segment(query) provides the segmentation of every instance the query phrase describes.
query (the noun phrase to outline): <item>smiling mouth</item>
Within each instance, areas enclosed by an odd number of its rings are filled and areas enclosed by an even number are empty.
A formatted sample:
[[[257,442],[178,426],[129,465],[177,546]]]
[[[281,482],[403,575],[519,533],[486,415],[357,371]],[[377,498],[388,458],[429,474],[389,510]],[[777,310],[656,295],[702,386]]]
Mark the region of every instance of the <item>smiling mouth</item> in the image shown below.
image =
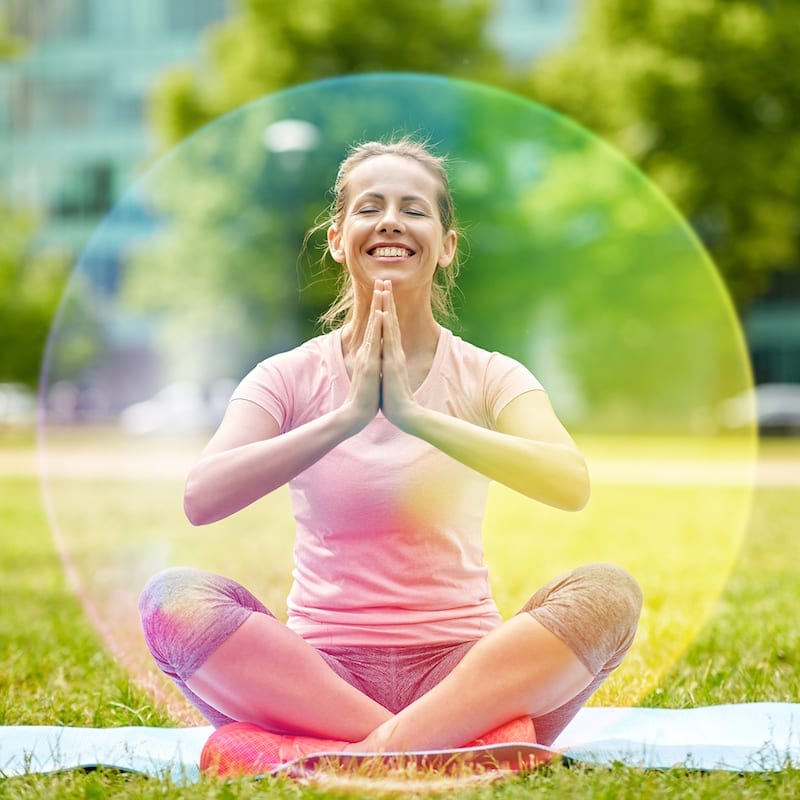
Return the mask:
[[[370,256],[379,257],[387,257],[391,258],[400,257],[407,257],[413,255],[414,251],[404,247],[388,246],[379,246],[368,251]]]

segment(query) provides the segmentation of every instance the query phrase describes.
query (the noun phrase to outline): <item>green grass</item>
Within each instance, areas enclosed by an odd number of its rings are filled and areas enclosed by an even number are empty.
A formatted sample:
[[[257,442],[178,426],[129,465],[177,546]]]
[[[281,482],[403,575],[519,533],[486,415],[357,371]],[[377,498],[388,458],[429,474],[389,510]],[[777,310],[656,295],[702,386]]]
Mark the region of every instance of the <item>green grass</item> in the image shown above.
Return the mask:
[[[32,477],[0,477],[0,584],[3,588],[0,618],[0,724],[57,724],[95,726],[176,724],[164,705],[142,690],[107,653],[70,588],[54,548],[36,479]],[[655,684],[650,678],[637,685],[635,673],[624,675],[608,691],[603,702],[624,701],[634,695],[643,705],[677,707],[719,703],[781,700],[800,702],[800,632],[797,620],[800,565],[795,556],[800,525],[800,492],[795,488],[760,488],[755,495],[750,523],[721,595],[708,599],[709,616],[701,609],[699,631],[685,651],[682,647]],[[448,792],[449,797],[490,798],[715,798],[787,798],[800,796],[800,772],[795,767],[776,774],[695,773],[682,770],[645,771],[619,766],[609,769],[557,766],[498,784]],[[204,780],[190,786],[109,771],[36,775],[0,780],[0,798],[202,798],[263,797],[296,798],[376,796],[377,790],[315,788],[282,781],[242,782],[227,786]],[[625,524],[633,533],[650,520],[649,539],[661,537],[670,520],[652,519],[652,503],[678,503],[679,493],[660,495],[655,490],[627,490],[631,516]],[[730,497],[723,493],[703,504],[703,492],[684,495],[685,507],[714,518]],[[668,625],[650,622],[645,623],[650,633],[631,663],[646,664],[655,641],[668,641]],[[650,616],[672,621],[669,590],[658,579],[650,587],[664,593],[653,601]],[[619,514],[619,498],[610,491],[600,493],[600,519]],[[775,446],[781,458],[799,458],[800,447],[783,442]],[[691,542],[704,521],[688,519],[685,541]],[[149,537],[154,540],[159,534],[159,523],[151,519]],[[110,505],[125,495],[98,493]],[[76,519],[86,522],[85,509],[75,509]],[[564,525],[580,528],[579,514]],[[516,602],[514,587],[508,590],[507,603]],[[683,577],[675,575],[676,594],[680,593]],[[566,545],[562,555],[553,558],[572,558],[572,553]],[[164,484],[165,496],[173,489]],[[504,542],[513,551],[514,541]]]

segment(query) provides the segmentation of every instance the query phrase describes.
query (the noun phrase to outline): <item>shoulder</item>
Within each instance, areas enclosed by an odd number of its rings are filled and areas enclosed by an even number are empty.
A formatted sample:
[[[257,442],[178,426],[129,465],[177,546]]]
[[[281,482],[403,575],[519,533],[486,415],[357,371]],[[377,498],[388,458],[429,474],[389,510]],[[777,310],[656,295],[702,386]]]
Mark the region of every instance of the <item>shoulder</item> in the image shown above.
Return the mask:
[[[502,382],[504,378],[512,377],[517,381],[521,380],[531,388],[542,388],[541,384],[532,373],[527,366],[515,358],[496,351],[491,351],[475,345],[448,331],[449,341],[449,354],[451,363],[457,363],[465,366],[475,375],[481,377],[484,382]]]
[[[338,339],[338,330],[312,338],[289,350],[273,354],[259,362],[250,374],[255,376],[279,373],[288,376],[293,374],[299,376],[310,370],[314,370],[331,361],[331,355],[334,351],[334,344]]]
[[[269,356],[257,364],[241,381],[231,399],[244,399],[255,403],[269,412],[283,427],[291,424],[302,411],[320,402],[334,381],[336,374],[335,348],[338,343],[337,331],[311,339],[292,349]]]
[[[533,390],[541,390],[542,386],[528,368],[515,359],[495,351],[490,351],[466,341],[445,329],[441,359],[436,365],[436,381],[432,384],[430,399],[440,404],[440,408],[455,416],[472,421],[489,428],[494,427],[500,412],[510,401],[520,395]]]

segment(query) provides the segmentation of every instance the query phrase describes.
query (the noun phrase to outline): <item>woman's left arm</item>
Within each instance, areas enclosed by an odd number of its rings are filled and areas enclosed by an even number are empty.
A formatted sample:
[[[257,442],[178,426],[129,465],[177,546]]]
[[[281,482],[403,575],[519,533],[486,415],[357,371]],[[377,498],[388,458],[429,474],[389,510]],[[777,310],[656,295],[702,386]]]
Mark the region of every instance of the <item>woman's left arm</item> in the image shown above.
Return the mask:
[[[586,464],[580,452],[558,419],[544,391],[529,391],[512,400],[498,415],[496,430],[491,430],[458,418],[422,407],[413,401],[405,406],[404,413],[392,421],[405,432],[423,439],[448,455],[492,479],[543,503],[567,510],[581,510],[589,499],[590,485]]]
[[[444,413],[425,408],[415,401],[409,385],[401,337],[392,295],[383,291],[382,337],[382,408],[384,415],[400,429],[426,441],[448,455],[490,478],[543,503],[567,510],[581,510],[589,499],[590,483],[586,464],[576,445],[557,417],[544,391],[534,390],[523,393],[507,404],[498,415],[495,429],[488,429]]]

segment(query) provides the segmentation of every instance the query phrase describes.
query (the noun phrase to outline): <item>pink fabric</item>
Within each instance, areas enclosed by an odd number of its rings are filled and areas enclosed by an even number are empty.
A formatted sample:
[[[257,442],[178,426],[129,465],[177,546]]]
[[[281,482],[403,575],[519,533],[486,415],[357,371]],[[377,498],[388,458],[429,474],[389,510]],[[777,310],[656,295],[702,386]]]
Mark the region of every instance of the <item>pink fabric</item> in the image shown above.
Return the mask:
[[[289,484],[297,527],[294,580],[288,601],[288,625],[314,646],[407,646],[461,641],[478,638],[502,622],[490,593],[480,536],[489,480],[418,439],[401,432],[380,414],[359,434],[345,441]],[[340,329],[261,362],[241,383],[232,397],[254,402],[274,417],[284,432],[340,407],[350,389],[341,348]],[[499,413],[515,396],[543,388],[524,366],[503,355],[482,350],[442,329],[430,374],[414,395],[423,405],[491,429]]]

